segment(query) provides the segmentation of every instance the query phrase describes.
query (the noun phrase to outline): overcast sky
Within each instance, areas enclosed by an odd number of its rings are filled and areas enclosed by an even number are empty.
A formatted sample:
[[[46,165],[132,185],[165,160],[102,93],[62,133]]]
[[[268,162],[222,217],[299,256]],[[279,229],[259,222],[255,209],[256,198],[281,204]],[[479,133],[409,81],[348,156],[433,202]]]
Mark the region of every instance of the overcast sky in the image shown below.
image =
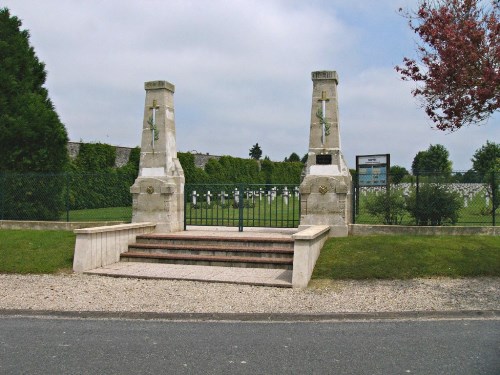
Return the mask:
[[[311,71],[336,70],[339,75],[339,111],[343,152],[350,168],[355,168],[355,155],[390,153],[392,164],[409,168],[416,153],[432,144],[442,144],[448,149],[455,170],[469,170],[473,153],[488,141],[500,142],[500,118],[498,114],[480,127],[474,126],[449,134],[434,129],[410,91],[413,86],[400,80],[394,68],[406,56],[414,56],[415,37],[397,11],[399,7],[414,7],[417,0],[281,0],[84,0],[4,0],[0,3],[22,20],[24,29],[29,29],[37,57],[46,64],[49,94],[72,141],[98,142],[131,147],[140,145],[146,81],[165,80],[174,84],[177,140],[178,150],[247,157],[251,146],[258,142],[264,154],[279,162],[294,152],[302,156],[307,153],[312,90]]]

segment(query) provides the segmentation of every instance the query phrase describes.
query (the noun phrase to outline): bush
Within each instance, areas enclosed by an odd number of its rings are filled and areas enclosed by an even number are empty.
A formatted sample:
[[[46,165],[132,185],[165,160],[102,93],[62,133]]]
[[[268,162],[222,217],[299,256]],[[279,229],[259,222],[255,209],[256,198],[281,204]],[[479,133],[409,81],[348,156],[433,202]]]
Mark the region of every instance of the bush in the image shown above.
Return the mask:
[[[384,224],[391,225],[396,225],[401,224],[403,217],[406,212],[406,206],[404,198],[399,191],[391,191],[388,193],[383,192],[381,195],[373,195],[368,198],[366,204],[366,208],[369,214],[375,216],[383,221]]]
[[[429,183],[427,184],[421,184],[418,194],[414,191],[409,197],[407,206],[410,214],[415,220],[417,225],[437,225],[454,224],[458,221],[459,211],[462,207],[462,201],[458,193],[448,191],[445,186]]]

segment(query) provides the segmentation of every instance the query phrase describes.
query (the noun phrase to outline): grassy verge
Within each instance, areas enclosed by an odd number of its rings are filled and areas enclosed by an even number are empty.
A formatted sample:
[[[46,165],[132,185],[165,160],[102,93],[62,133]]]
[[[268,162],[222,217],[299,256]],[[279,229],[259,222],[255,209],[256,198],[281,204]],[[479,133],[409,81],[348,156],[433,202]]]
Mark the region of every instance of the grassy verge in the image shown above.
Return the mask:
[[[5,273],[47,273],[66,272],[72,270],[72,265],[75,241],[75,235],[69,231],[4,230],[0,230],[0,272]]]
[[[368,236],[360,237],[333,238],[327,241],[316,264],[312,279],[406,279],[420,277],[457,277],[500,276],[500,237],[478,236]]]
[[[75,210],[69,211],[69,221],[123,221],[130,222],[132,217],[132,207],[110,207],[108,208],[89,209]],[[61,215],[60,221],[61,220],[66,222],[67,216],[66,212]]]

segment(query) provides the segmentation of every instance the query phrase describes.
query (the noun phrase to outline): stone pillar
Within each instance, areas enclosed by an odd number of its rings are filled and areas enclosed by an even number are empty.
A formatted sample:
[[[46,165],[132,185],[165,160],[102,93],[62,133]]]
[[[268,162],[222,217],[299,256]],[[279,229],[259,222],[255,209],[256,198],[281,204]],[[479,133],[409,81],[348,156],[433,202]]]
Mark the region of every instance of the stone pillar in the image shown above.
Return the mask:
[[[331,225],[330,236],[346,236],[348,232],[348,225],[352,220],[352,204],[351,200],[352,186],[352,179],[341,151],[341,144],[338,111],[338,99],[337,94],[338,76],[336,71],[318,71],[312,73],[313,86],[308,160],[305,167],[300,187],[301,197],[301,217],[300,226],[304,228],[313,225]]]
[[[132,222],[156,222],[156,231],[165,233],[180,231],[184,229],[184,173],[177,157],[173,96],[175,89],[174,85],[166,81],[153,81],[145,83],[146,94],[142,132],[140,163],[138,177],[130,190],[133,198],[133,207]]]

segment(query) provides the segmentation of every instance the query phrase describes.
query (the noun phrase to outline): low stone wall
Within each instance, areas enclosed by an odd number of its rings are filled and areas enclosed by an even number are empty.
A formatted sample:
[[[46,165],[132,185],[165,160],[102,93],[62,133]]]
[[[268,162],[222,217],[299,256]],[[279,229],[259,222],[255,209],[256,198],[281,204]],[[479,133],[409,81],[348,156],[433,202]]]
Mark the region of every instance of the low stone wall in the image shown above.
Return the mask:
[[[295,288],[306,288],[308,284],[320,253],[321,249],[328,238],[329,238],[330,226],[326,225],[321,225],[317,226],[312,226],[291,236],[294,240],[294,258],[293,263],[292,286]]]
[[[114,225],[123,224],[126,222],[120,221],[108,221],[86,222],[70,222],[48,221],[26,221],[4,220],[0,220],[0,229],[13,229],[36,230],[63,230],[72,231],[76,229],[87,228],[99,226],[107,226]]]
[[[151,223],[133,223],[127,224],[80,229],[75,230],[76,238],[73,266],[74,272],[82,272],[115,263],[120,260],[120,254],[127,251],[129,244],[135,241],[137,235],[153,232],[157,224]]]
[[[500,235],[500,227],[496,226],[414,226],[384,225],[349,224],[349,235],[356,236],[379,235],[458,235],[485,235],[496,236]]]

